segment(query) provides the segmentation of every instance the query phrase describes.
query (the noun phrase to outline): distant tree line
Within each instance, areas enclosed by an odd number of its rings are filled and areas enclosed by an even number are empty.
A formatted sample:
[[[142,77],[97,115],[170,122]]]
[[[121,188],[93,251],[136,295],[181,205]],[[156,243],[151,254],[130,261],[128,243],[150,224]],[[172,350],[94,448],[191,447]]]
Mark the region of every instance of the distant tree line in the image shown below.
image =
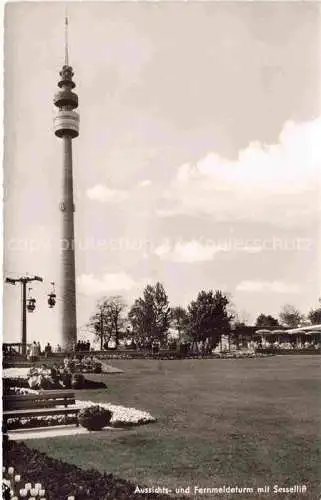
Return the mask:
[[[205,351],[210,351],[218,345],[222,336],[227,336],[230,342],[238,343],[240,338],[247,329],[263,329],[294,328],[307,324],[321,324],[321,308],[312,309],[306,317],[292,305],[285,305],[277,318],[270,315],[260,314],[255,321],[255,325],[251,327],[239,319],[229,295],[220,290],[200,291],[195,299],[185,308],[181,306],[171,307],[164,287],[159,281],[155,285],[147,285],[144,290],[142,296],[136,299],[130,309],[121,296],[105,297],[98,301],[95,312],[91,317],[87,325],[99,341],[101,350],[112,340],[117,348],[122,337],[131,338],[136,345],[150,345],[155,341],[161,346],[168,345],[169,334],[172,328],[178,333],[180,343],[200,346]]]
[[[265,329],[265,328],[269,329],[285,327],[290,329],[304,326],[311,325],[321,324],[321,306],[315,309],[311,309],[306,316],[300,312],[297,308],[291,305],[285,305],[281,311],[278,319],[270,315],[261,314],[257,317],[255,325],[259,328]]]

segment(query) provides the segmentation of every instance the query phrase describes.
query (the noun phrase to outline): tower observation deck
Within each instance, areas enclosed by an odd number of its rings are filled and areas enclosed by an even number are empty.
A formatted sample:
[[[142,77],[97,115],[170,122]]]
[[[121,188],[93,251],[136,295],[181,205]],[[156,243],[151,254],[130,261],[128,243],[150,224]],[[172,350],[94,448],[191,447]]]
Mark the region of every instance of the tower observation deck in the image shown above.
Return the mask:
[[[65,22],[65,62],[60,73],[61,78],[58,83],[59,90],[54,97],[54,105],[59,109],[54,119],[54,132],[57,137],[62,139],[63,147],[63,171],[62,198],[59,206],[62,216],[61,225],[61,240],[60,245],[61,257],[62,311],[62,347],[67,350],[71,350],[77,341],[76,299],[75,256],[74,213],[75,209],[73,193],[72,139],[78,137],[79,133],[79,115],[75,110],[78,106],[78,95],[71,90],[75,88],[73,77],[74,75],[72,67],[68,65],[68,20],[66,17]]]

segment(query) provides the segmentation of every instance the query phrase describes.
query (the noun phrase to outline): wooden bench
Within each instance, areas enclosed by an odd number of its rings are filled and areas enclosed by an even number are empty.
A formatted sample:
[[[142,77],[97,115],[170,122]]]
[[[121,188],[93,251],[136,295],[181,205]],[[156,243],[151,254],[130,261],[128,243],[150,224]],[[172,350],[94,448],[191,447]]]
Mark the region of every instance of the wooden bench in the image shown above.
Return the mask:
[[[16,395],[3,395],[3,431],[7,433],[7,423],[8,419],[28,417],[36,417],[60,415],[75,415],[75,422],[77,426],[79,425],[77,416],[80,409],[75,406],[75,396],[74,392],[67,390],[43,390],[36,394]],[[9,428],[14,428],[11,423]]]

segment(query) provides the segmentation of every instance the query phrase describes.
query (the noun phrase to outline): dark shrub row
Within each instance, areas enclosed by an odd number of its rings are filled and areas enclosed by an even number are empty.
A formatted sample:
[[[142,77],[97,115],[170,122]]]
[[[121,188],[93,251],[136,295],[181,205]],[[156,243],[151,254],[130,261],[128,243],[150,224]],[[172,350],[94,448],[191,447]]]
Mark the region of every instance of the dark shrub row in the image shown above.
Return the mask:
[[[257,352],[259,353],[263,353],[273,355],[320,355],[321,353],[321,349],[310,348],[304,349],[279,349],[275,348],[271,347],[273,348],[268,348],[258,349]]]
[[[95,470],[82,470],[74,465],[50,458],[47,455],[36,450],[29,449],[24,443],[20,443],[13,441],[5,442],[4,461],[4,466],[10,466],[14,467],[15,471],[22,476],[24,481],[32,483],[40,482],[46,490],[46,498],[49,500],[64,500],[71,495],[75,496],[75,500],[168,500],[176,497],[153,493],[147,494],[134,493],[136,485],[128,481],[114,477],[112,474],[102,474]]]

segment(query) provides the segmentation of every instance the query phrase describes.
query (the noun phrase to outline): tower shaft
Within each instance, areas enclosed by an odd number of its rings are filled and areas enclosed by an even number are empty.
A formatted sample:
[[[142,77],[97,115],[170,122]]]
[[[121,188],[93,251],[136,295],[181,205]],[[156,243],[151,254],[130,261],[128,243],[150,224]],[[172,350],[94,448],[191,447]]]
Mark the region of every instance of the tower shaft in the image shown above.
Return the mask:
[[[70,136],[63,136],[62,140],[63,144],[63,200],[61,205],[62,217],[61,273],[62,289],[62,340],[63,348],[70,350],[77,341],[76,299],[75,259],[74,215],[73,182],[72,147],[72,140]]]

